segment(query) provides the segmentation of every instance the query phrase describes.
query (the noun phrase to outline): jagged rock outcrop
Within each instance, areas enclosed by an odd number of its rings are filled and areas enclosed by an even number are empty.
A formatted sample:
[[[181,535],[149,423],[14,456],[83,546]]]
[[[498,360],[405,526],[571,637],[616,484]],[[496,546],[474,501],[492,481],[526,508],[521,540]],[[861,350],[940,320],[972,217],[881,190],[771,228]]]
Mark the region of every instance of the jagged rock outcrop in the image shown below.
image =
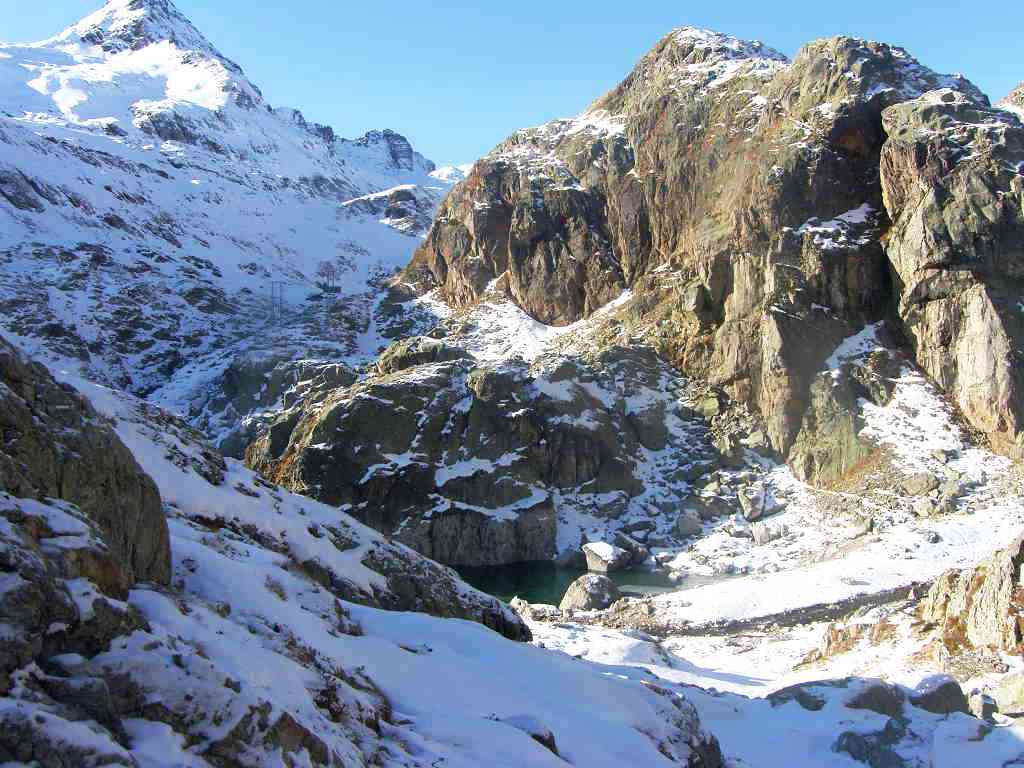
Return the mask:
[[[863,356],[837,362],[837,369],[821,373],[812,382],[807,409],[789,455],[789,465],[799,478],[817,485],[835,482],[878,450],[878,446],[861,434],[865,426],[860,402],[865,401],[879,406],[888,402],[903,361],[889,349],[875,349]]]
[[[1024,119],[1024,83],[1022,83],[1003,99],[999,102],[998,106],[1015,112]]]
[[[1024,589],[1021,585],[1021,566],[1024,561],[1024,534],[973,569],[947,571],[933,584],[919,609],[921,619],[934,625],[941,640],[951,649],[987,648],[1018,654],[1024,646]]]
[[[42,365],[27,361],[14,347],[0,338],[0,434],[4,435],[0,452],[0,490],[17,497],[62,499],[75,505],[102,530],[102,538],[124,570],[128,586],[137,579],[166,583],[170,577],[170,556],[168,531],[157,487],[114,432],[76,391],[57,383]]]
[[[1018,205],[1014,196],[1021,177],[1015,163],[1016,130],[968,80],[932,73],[898,47],[844,37],[815,41],[803,47],[791,62],[762,45],[685,27],[664,38],[620,85],[577,117],[518,132],[475,165],[469,177],[449,194],[425,243],[401,278],[425,289],[435,286],[456,306],[474,302],[495,278],[506,278],[511,297],[535,319],[562,325],[587,316],[629,287],[633,319],[646,325],[645,337],[685,374],[713,385],[760,416],[770,448],[786,457],[797,456],[806,477],[833,475],[859,458],[851,440],[838,438],[809,458],[805,448],[811,424],[847,421],[848,404],[825,404],[832,394],[811,387],[834,348],[869,324],[889,318],[896,332],[935,337],[915,346],[938,348],[941,319],[924,322],[917,315],[952,313],[919,301],[921,278],[910,273],[935,262],[922,252],[922,238],[957,248],[958,237],[979,239],[965,250],[1000,265],[990,280],[959,299],[966,318],[951,336],[988,338],[996,345],[987,368],[956,357],[940,365],[925,353],[917,359],[1000,449],[1010,453],[1017,435],[1012,332],[998,326],[1017,322],[994,308],[1010,304],[980,295],[988,290],[1014,294]],[[913,139],[914,115],[930,111],[934,122],[953,118],[954,106],[923,108],[940,88],[964,106],[959,128],[943,124],[946,138]],[[963,170],[938,179],[940,166],[952,170],[956,132],[969,142],[975,135],[987,160],[964,161]],[[923,214],[921,182],[927,177],[941,194],[932,213]],[[917,171],[910,160],[931,142],[934,171]],[[975,183],[980,193],[1006,202],[969,201]],[[982,399],[999,404],[987,417],[979,411]],[[945,205],[955,235],[943,234]],[[974,387],[983,375],[995,383]]]
[[[1024,453],[1024,384],[1021,351],[1024,341],[1024,321],[1019,304],[1024,275],[1024,125],[1005,112],[989,108],[985,100],[947,88],[886,109],[883,119],[888,138],[881,157],[881,179],[886,208],[893,222],[885,246],[899,282],[899,319],[921,368],[950,396],[973,427],[985,434],[999,452],[1020,458]]]
[[[380,358],[381,373],[351,387],[320,394],[283,413],[247,453],[248,463],[270,479],[343,509],[434,559],[463,566],[551,559],[556,553],[557,515],[580,514],[614,529],[636,519],[658,518],[652,527],[674,536],[674,522],[692,479],[714,468],[717,458],[702,418],[685,408],[675,395],[682,385],[650,349],[609,349],[590,360],[552,359],[531,365],[525,362],[479,363],[455,349],[429,339],[397,344]]]
[[[219,449],[227,456],[242,458],[247,447],[274,418],[278,409],[291,407],[311,391],[327,391],[331,388],[352,385],[357,375],[345,364],[313,360],[294,360],[286,354],[279,357],[241,357],[232,361],[211,389],[212,395],[204,404],[199,426],[214,438]]]

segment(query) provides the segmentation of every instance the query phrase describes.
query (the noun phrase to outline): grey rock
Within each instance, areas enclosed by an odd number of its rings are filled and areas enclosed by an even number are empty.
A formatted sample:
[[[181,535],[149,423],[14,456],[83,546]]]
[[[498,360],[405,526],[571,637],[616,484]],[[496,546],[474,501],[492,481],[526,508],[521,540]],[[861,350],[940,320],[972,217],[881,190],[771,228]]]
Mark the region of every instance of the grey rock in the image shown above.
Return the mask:
[[[606,573],[621,570],[629,566],[632,560],[632,554],[628,551],[619,547],[603,542],[587,543],[583,548],[587,563],[588,570],[597,573]]]
[[[0,451],[0,491],[7,490],[11,495],[35,498],[52,497],[73,503],[101,528],[103,539],[121,563],[130,580],[148,580],[167,584],[171,572],[169,536],[160,496],[155,483],[141,468],[110,426],[103,422],[85,399],[69,387],[57,383],[42,365],[28,361],[12,346],[0,338],[0,432],[6,436]]]
[[[403,340],[394,343],[381,355],[377,362],[377,369],[384,374],[393,373],[420,365],[441,362],[446,362],[470,358],[469,354],[463,350],[440,341],[426,337],[415,337]]]
[[[775,521],[758,521],[751,524],[750,530],[753,540],[756,545],[763,545],[784,537],[788,534],[788,527],[782,523]]]
[[[620,531],[615,534],[614,541],[615,545],[630,552],[632,556],[632,564],[639,565],[647,561],[650,556],[648,548],[635,539]]]
[[[688,511],[683,511],[677,518],[675,522],[675,532],[679,537],[686,538],[701,534],[703,530],[702,518],[698,515]]]
[[[881,182],[885,205],[893,224],[885,249],[901,285],[898,311],[918,364],[952,398],[971,426],[985,434],[997,451],[1016,457],[1022,455],[1024,414],[1023,370],[1019,360],[1024,328],[1013,300],[1024,239],[1024,185],[1019,174],[1007,172],[1024,161],[1024,124],[1001,110],[991,108],[985,98],[966,91],[938,90],[887,108],[882,115],[887,139],[881,157]],[[972,340],[985,338],[981,350]],[[978,152],[965,153],[965,147],[978,147]]]
[[[910,703],[917,708],[936,714],[947,715],[955,712],[970,713],[967,697],[956,680],[949,676],[941,675],[923,681],[909,696]]]
[[[968,698],[968,704],[971,714],[980,719],[990,722],[994,722],[994,716],[999,710],[998,704],[995,698],[986,693],[979,691],[973,691]]]
[[[563,611],[574,611],[604,610],[621,597],[620,593],[616,585],[608,577],[593,573],[582,575],[567,588],[558,608]]]
[[[902,478],[900,482],[900,486],[905,493],[914,496],[923,496],[938,488],[940,484],[939,480],[934,474],[923,472]]]
[[[999,712],[1008,715],[1016,715],[1024,713],[1024,673],[1012,673],[1001,678],[994,694],[994,698],[997,704]]]

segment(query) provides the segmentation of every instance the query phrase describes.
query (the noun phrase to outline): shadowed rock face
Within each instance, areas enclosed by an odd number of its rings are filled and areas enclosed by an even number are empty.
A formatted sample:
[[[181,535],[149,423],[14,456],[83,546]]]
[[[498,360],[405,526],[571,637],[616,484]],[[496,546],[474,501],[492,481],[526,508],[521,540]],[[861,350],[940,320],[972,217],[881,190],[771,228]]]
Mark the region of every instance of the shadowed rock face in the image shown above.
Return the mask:
[[[158,490],[114,432],[79,394],[55,381],[42,365],[26,361],[12,346],[0,338],[0,433],[4,437],[0,452],[0,490],[17,497],[62,499],[75,505],[102,530],[103,540],[126,572],[129,586],[137,579],[167,584],[171,570],[168,530]]]
[[[807,406],[811,380],[838,341],[887,313],[893,298],[889,262],[881,240],[893,212],[884,207],[879,167],[886,136],[881,117],[885,109],[939,87],[954,88],[982,106],[986,98],[966,80],[934,74],[897,47],[840,37],[809,43],[791,62],[765,46],[684,27],[663,39],[620,85],[579,116],[516,133],[475,165],[471,175],[448,196],[423,247],[417,252],[403,279],[427,288],[437,285],[456,306],[474,302],[493,279],[507,274],[510,294],[533,318],[560,325],[588,315],[627,288],[650,296],[641,312],[673,331],[658,338],[659,350],[686,374],[709,382],[763,414],[771,447],[785,455],[791,449]]]
[[[671,390],[678,386],[669,367],[648,349],[609,349],[589,361],[558,359],[534,368],[524,362],[483,364],[427,338],[397,343],[380,358],[380,373],[351,387],[312,393],[281,416],[248,450],[247,462],[268,478],[330,504],[340,505],[359,519],[439,561],[459,565],[483,565],[551,559],[556,553],[557,516],[582,513],[601,519],[659,518],[668,532],[693,479],[718,466],[704,420],[680,406]]]

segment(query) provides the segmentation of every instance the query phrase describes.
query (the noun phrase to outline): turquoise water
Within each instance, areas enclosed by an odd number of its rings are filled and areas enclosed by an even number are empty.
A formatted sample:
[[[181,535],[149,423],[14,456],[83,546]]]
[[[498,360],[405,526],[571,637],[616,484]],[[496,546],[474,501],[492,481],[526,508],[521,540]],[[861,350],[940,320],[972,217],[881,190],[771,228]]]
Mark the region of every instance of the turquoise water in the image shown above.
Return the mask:
[[[506,602],[517,596],[531,603],[559,604],[568,586],[587,571],[558,567],[555,563],[547,561],[478,568],[457,568],[460,575],[473,586]],[[663,573],[644,571],[620,571],[608,575],[623,592],[648,594],[671,591],[677,588]]]

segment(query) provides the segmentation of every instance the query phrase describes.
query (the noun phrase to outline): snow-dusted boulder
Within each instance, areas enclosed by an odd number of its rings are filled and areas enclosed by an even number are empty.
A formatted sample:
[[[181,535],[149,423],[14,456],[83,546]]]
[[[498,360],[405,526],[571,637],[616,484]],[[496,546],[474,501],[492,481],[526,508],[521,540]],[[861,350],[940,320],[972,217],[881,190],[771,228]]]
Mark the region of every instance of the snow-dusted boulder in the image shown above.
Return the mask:
[[[686,510],[681,513],[677,519],[675,525],[676,534],[682,538],[686,538],[698,535],[703,531],[703,524],[700,515],[692,511]]]
[[[629,551],[606,542],[592,542],[583,546],[583,551],[587,561],[588,570],[598,573],[606,573],[621,570],[629,566],[632,560],[632,555]]]
[[[758,520],[751,524],[750,531],[755,545],[763,545],[784,537],[788,533],[788,529],[786,525],[777,521],[762,521]]]
[[[740,489],[737,495],[744,518],[749,521],[757,520],[764,516],[780,511],[785,503],[775,497],[763,482],[756,482]]]
[[[616,585],[608,577],[597,574],[585,574],[574,581],[567,589],[558,608],[563,611],[576,611],[599,610],[607,608],[620,597],[620,593]]]

